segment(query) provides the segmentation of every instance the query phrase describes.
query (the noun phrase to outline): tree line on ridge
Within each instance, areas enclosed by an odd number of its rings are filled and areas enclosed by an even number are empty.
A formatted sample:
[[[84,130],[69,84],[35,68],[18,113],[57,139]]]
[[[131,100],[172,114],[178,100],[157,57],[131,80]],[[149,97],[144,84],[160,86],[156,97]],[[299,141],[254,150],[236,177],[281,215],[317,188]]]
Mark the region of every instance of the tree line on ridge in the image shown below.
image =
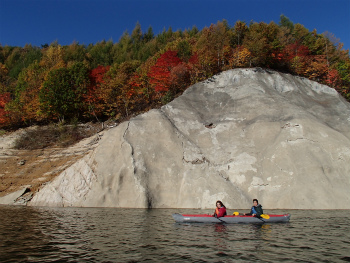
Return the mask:
[[[157,35],[153,33],[152,26],[144,33],[141,29],[141,25],[137,23],[131,34],[125,32],[117,43],[110,41],[102,41],[95,44],[83,45],[75,42],[64,47],[56,42],[38,47],[27,45],[23,47],[0,46],[0,128],[8,129],[37,124],[67,121],[99,121],[111,118],[121,120],[167,103],[180,94],[189,86],[223,71],[234,68],[257,67],[268,68],[308,78],[333,87],[346,99],[350,102],[350,63],[349,50],[344,50],[343,45],[330,33],[319,34],[316,30],[310,31],[300,24],[295,24],[282,14],[279,23],[252,22],[248,24],[239,20],[231,27],[225,19],[199,31],[195,26],[190,29],[174,31],[170,28]]]

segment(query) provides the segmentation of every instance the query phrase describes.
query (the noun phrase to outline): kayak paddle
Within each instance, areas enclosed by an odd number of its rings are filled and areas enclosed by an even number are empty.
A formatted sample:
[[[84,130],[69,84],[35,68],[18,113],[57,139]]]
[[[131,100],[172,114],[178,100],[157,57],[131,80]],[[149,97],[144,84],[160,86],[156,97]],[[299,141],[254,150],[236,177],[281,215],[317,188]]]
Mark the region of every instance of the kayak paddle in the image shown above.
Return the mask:
[[[224,223],[226,222],[224,221],[219,218],[215,216],[215,218]]]
[[[270,216],[266,214],[262,214],[259,216],[265,219],[269,219],[270,217]]]

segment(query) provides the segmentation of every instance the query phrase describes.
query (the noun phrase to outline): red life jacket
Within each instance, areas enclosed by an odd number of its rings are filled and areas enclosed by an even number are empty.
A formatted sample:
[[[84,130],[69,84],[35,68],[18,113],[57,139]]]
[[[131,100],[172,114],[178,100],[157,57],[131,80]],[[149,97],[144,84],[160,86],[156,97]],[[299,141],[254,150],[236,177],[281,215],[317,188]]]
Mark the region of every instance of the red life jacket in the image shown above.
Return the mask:
[[[214,215],[216,215],[216,217],[222,217],[226,215],[227,215],[226,210],[226,208],[224,207],[219,208],[221,209],[217,208],[216,207],[215,211]]]

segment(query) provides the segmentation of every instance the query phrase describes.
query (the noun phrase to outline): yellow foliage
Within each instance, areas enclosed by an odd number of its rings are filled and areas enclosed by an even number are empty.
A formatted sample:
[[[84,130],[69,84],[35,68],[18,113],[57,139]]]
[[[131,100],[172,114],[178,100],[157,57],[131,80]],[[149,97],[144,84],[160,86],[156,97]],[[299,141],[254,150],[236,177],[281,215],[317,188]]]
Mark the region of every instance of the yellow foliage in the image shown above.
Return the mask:
[[[252,56],[250,51],[245,47],[241,46],[240,46],[235,49],[234,49],[232,57],[230,60],[230,64],[232,68],[237,67],[248,67],[250,66],[251,56]]]
[[[6,66],[4,64],[0,63],[0,80],[1,80],[6,77],[7,73],[8,75],[8,70]]]
[[[40,62],[40,66],[41,66],[46,69],[49,70],[61,68],[66,66],[63,58],[64,56],[64,49],[62,48],[63,47],[59,45],[57,46],[51,46],[46,49],[48,50],[45,50],[44,54]]]
[[[17,99],[11,106],[12,110],[17,112],[22,117],[20,117],[23,121],[30,120],[41,120],[41,117],[37,116],[40,108],[39,101],[39,92],[45,76],[46,72],[41,69],[37,63],[33,63],[26,69],[20,74],[17,86]]]
[[[291,63],[291,67],[294,71],[296,74],[300,75],[304,72],[305,68],[305,64],[302,58],[298,56],[296,56],[292,59]]]
[[[326,75],[328,71],[326,60],[324,57],[325,56],[314,56],[307,64],[305,68],[304,75],[313,80],[320,80],[326,78]]]

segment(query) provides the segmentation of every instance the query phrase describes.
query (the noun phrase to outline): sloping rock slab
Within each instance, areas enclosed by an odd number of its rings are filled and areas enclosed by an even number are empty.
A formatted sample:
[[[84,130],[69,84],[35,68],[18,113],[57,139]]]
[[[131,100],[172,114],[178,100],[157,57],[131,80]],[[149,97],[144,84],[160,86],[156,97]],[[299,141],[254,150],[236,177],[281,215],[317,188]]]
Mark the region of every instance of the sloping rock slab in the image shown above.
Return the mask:
[[[350,105],[334,89],[307,79],[260,69],[237,69],[224,72],[206,81],[194,85],[185,91],[183,95],[161,108],[138,116],[106,132],[98,147],[81,161],[74,164],[53,181],[38,192],[31,201],[31,205],[123,207],[154,208],[213,208],[216,200],[222,200],[229,209],[249,208],[252,198],[258,198],[265,208],[314,209],[350,209]]]
[[[15,192],[14,192],[2,197],[0,197],[0,205],[11,205],[15,204],[17,199],[19,198],[29,190],[28,186],[24,186],[23,188]]]

